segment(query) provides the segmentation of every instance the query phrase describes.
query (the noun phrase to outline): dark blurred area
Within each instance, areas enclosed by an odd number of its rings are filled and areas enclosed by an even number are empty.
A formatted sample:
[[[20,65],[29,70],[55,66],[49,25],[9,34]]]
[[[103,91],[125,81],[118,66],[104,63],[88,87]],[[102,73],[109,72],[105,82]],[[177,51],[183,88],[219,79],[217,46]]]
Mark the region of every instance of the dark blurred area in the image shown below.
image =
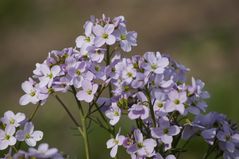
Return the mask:
[[[78,35],[83,33],[83,24],[91,15],[100,16],[104,13],[111,17],[123,15],[128,22],[128,29],[138,32],[138,45],[131,54],[142,54],[146,51],[159,51],[163,53],[168,53],[180,62],[190,68],[189,79],[193,76],[202,80],[206,83],[206,89],[210,92],[211,97],[208,101],[210,111],[217,111],[227,114],[230,118],[239,123],[239,119],[238,115],[239,111],[239,85],[238,81],[239,77],[239,0],[216,0],[186,1],[172,0],[167,1],[159,0],[81,0],[0,0],[0,93],[0,112],[2,116],[5,111],[11,109],[15,111],[25,112],[28,116],[33,111],[35,106],[31,105],[25,106],[19,106],[18,102],[19,98],[23,93],[21,90],[21,83],[31,75],[36,63],[43,61],[49,51],[55,49],[61,49],[65,47],[71,47],[75,45],[75,39]],[[76,131],[72,129],[73,125],[62,109],[52,97],[47,104],[43,106],[34,120],[37,129],[44,130],[45,134],[44,141],[72,156],[73,159],[82,158],[82,153],[81,140]],[[103,159],[108,158],[109,152],[104,145],[109,135],[103,133],[105,131],[95,127],[91,133],[91,140],[92,154],[93,158]],[[205,144],[197,143],[193,143],[189,146],[192,150],[182,158],[189,159],[193,158],[196,159],[202,157],[201,151],[207,148]],[[60,95],[66,99],[66,103],[74,109],[75,107],[73,100],[67,95]],[[122,159],[128,158],[125,155],[120,155]]]

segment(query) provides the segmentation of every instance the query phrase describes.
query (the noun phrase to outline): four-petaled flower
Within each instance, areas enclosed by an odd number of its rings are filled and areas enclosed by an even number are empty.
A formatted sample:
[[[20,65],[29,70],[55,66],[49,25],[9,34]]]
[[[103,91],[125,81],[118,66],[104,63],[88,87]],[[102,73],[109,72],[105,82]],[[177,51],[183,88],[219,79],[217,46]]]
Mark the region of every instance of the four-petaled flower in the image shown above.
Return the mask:
[[[34,146],[32,147],[36,146],[36,142],[41,140],[43,137],[43,132],[41,131],[34,131],[34,124],[33,126],[32,122],[29,122],[25,124],[24,129],[25,130],[18,130],[16,134],[16,137],[18,141],[24,141],[30,146]]]
[[[14,114],[12,111],[8,111],[4,113],[4,117],[1,119],[2,123],[7,124],[5,125],[10,125],[14,127],[16,127],[20,126],[20,123],[26,119],[26,118],[25,114],[21,113]]]
[[[115,36],[112,35],[115,26],[112,24],[107,24],[103,27],[99,25],[94,26],[93,29],[94,34],[95,32],[96,38],[94,40],[95,46],[100,47],[104,45],[105,43],[109,45],[113,45],[114,44],[116,40]]]
[[[120,120],[121,114],[121,110],[117,105],[117,103],[112,103],[112,104],[109,109],[105,112],[106,118],[107,116],[110,120],[110,124],[112,125],[115,125]]]
[[[97,84],[93,84],[89,81],[88,80],[85,80],[82,82],[82,86],[83,90],[81,90],[77,93],[76,97],[77,95],[78,100],[88,102],[88,103],[92,101],[94,97],[94,95],[96,92],[98,88],[98,85]]]
[[[108,149],[112,148],[110,154],[110,155],[113,159],[116,155],[118,150],[118,146],[121,146],[123,144],[125,137],[122,135],[120,135],[120,131],[119,131],[116,136],[117,137],[108,140],[106,144]]]
[[[16,138],[14,136],[15,131],[17,131],[14,129],[16,128],[10,125],[8,125],[7,127],[6,125],[5,131],[4,131],[0,129],[0,150],[5,150],[8,146],[12,146],[16,144]]]

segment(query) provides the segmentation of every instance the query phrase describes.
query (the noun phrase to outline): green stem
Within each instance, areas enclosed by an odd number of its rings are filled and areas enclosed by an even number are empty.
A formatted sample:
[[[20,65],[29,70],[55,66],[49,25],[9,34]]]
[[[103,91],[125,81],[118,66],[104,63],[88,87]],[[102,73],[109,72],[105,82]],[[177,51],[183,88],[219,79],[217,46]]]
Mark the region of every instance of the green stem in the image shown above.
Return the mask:
[[[55,97],[57,100],[61,105],[67,113],[73,122],[77,127],[81,127],[80,126],[76,120],[67,107],[61,99],[56,95],[55,96]]]
[[[149,106],[150,110],[150,113],[152,117],[153,123],[153,127],[156,127],[156,120],[154,112],[153,107],[151,100],[150,92],[148,88],[146,87],[148,86],[145,87],[146,91],[146,95],[148,99]]]
[[[40,101],[31,115],[28,121],[30,121],[28,122],[32,121],[39,109],[41,105],[40,106],[41,102]]]
[[[85,151],[85,153],[86,159],[90,159],[90,155],[89,142],[87,130],[87,126],[86,119],[87,119],[84,113],[84,111],[80,101],[78,100],[76,96],[77,92],[74,86],[72,86],[72,90],[74,95],[75,100],[80,111],[79,115],[80,113],[81,127],[82,125],[81,129],[79,126],[79,130],[83,138],[84,145]]]
[[[85,151],[86,159],[90,159],[89,143],[88,134],[87,132],[86,119],[83,114],[80,113],[81,122],[82,126],[82,131],[80,130],[81,133],[84,141],[84,145]]]
[[[106,50],[107,48],[106,55],[106,65],[110,65],[111,59],[110,50],[110,46],[108,45],[106,45]],[[109,90],[108,88],[109,92],[109,97],[112,98],[113,97],[112,90],[112,86],[110,82],[108,86]],[[115,134],[115,127],[113,126],[111,126],[113,133],[114,134],[111,134],[111,137],[113,138],[116,136],[112,135]],[[117,156],[113,159],[118,159],[118,156]]]

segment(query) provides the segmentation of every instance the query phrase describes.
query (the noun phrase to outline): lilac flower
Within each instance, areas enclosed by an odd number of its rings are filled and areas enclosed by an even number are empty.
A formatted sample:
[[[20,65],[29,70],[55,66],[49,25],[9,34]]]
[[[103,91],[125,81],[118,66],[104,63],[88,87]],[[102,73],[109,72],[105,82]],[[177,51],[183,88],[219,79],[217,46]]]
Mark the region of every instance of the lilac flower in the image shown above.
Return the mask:
[[[138,88],[142,88],[144,85],[145,87],[145,85],[148,81],[148,74],[147,73],[143,73],[137,72],[136,75],[135,79],[132,81],[131,86],[136,89]]]
[[[5,131],[4,131],[0,129],[0,150],[4,150],[5,149],[9,146],[12,146],[16,144],[16,138],[14,136],[16,130],[14,129],[16,128],[10,125],[8,125],[7,127],[6,125]]]
[[[134,65],[129,65],[123,70],[122,75],[123,80],[127,83],[131,83],[133,79],[134,79],[136,75],[136,71],[133,66]]]
[[[144,56],[144,57],[147,62],[143,65],[144,69],[146,69],[148,71],[153,72],[157,74],[162,74],[167,66],[169,65],[169,61],[168,58],[164,57],[163,58],[159,52],[156,52],[156,54],[153,52],[146,52]]]
[[[90,47],[88,47],[88,49],[89,55],[91,60],[95,62],[100,63],[103,61],[104,57],[104,55],[106,51],[105,49],[99,48],[92,46]]]
[[[121,114],[121,110],[117,105],[117,103],[112,103],[112,104],[109,109],[105,112],[106,117],[110,119],[110,123],[111,125],[115,125],[120,120]]]
[[[139,129],[135,129],[134,131],[134,135],[135,141],[136,143],[128,147],[127,151],[132,154],[133,154],[137,153],[136,154],[142,157],[143,156],[148,157],[152,157],[154,154],[154,148],[155,148],[157,144],[155,140],[150,138],[151,139],[145,139],[144,141],[143,136],[143,135]]]
[[[137,33],[132,31],[131,32],[127,32],[126,27],[121,25],[120,25],[117,30],[115,30],[114,34],[116,37],[117,41],[120,41],[120,45],[122,50],[126,52],[129,52],[133,49],[130,47],[134,46],[137,46],[137,42],[136,41],[137,37]]]
[[[94,34],[95,32],[96,37],[94,41],[95,45],[95,46],[100,47],[105,44],[105,43],[109,45],[113,45],[114,44],[116,40],[114,36],[112,34],[114,30],[114,25],[112,24],[107,24],[103,27],[99,25],[94,26],[93,29]]]
[[[59,76],[59,74],[61,70],[61,68],[60,67],[56,65],[51,68],[50,68],[46,65],[42,64],[44,65],[41,65],[40,70],[41,68],[41,74],[42,72],[43,76],[39,77],[40,81],[39,86],[42,87],[46,86],[51,87],[52,84],[55,77],[58,76]]]
[[[166,98],[166,94],[160,91],[162,90],[159,89],[155,89],[151,92],[153,92],[154,99],[153,103],[153,107],[155,114],[159,113],[157,114],[162,115],[166,113],[165,110]]]
[[[220,146],[228,151],[228,152],[233,153],[235,151],[237,143],[238,145],[239,143],[239,135],[238,133],[234,133],[230,128],[228,124],[224,124],[223,126],[223,130],[221,130],[218,132],[217,133],[217,137],[220,142]]]
[[[178,126],[174,125],[171,126],[169,121],[167,120],[161,120],[160,125],[159,123],[159,127],[153,128],[151,128],[151,133],[152,137],[156,138],[161,140],[164,144],[169,145],[169,148],[172,147],[170,146],[173,140],[173,136],[178,135],[180,132],[180,128]]]
[[[187,100],[187,97],[186,92],[179,92],[175,90],[171,91],[168,95],[169,101],[166,103],[165,108],[165,109],[167,112],[171,112],[176,110],[177,111],[181,114],[183,114],[185,110],[185,108],[184,104]]]
[[[26,105],[30,103],[36,104],[41,100],[43,100],[47,98],[49,96],[46,94],[42,93],[40,89],[39,89],[37,85],[36,87],[32,81],[26,81],[22,83],[22,88],[26,94],[21,97],[19,101],[20,105]]]
[[[86,68],[86,66],[85,62],[79,62],[77,63],[73,66],[68,69],[68,74],[72,79],[72,80],[74,87],[79,88],[80,88],[83,80],[84,80],[84,76],[83,76],[85,72]],[[93,77],[92,78],[93,80]]]
[[[121,146],[122,145],[125,138],[123,135],[120,135],[120,131],[119,131],[116,136],[117,137],[108,140],[106,144],[108,149],[112,148],[110,154],[110,155],[113,159],[116,155],[118,150],[118,146]]]
[[[24,121],[26,118],[25,114],[21,113],[14,114],[12,111],[8,111],[4,113],[4,117],[1,119],[2,123],[7,124],[5,125],[10,125],[14,127],[19,127],[22,121]]]
[[[132,120],[140,118],[143,120],[148,118],[149,116],[149,108],[141,104],[134,104],[134,106],[133,104],[131,108],[129,108],[129,110],[128,117]]]
[[[77,93],[76,97],[77,95],[78,100],[88,102],[88,103],[92,101],[94,97],[94,95],[96,92],[98,88],[98,85],[97,84],[93,84],[89,81],[88,80],[85,80],[82,82],[82,86],[83,90],[81,90]]]
[[[76,47],[79,48],[80,48],[84,45],[88,46],[92,46],[94,43],[94,38],[95,38],[93,34],[92,36],[93,23],[89,21],[87,22],[86,23],[84,27],[85,27],[85,36],[78,36],[76,39]]]
[[[27,145],[35,147],[33,146],[35,146],[37,141],[40,141],[43,137],[43,132],[41,131],[34,131],[34,125],[30,122],[29,122],[25,124],[24,129],[25,130],[18,130],[16,134],[16,137],[18,141],[24,141],[28,144]]]
[[[32,156],[39,158],[47,158],[58,159],[62,159],[64,158],[60,155],[59,157],[58,149],[54,148],[49,148],[49,145],[47,143],[43,143],[39,145],[37,149],[33,148],[29,148],[29,155]],[[57,156],[60,158],[55,157]]]

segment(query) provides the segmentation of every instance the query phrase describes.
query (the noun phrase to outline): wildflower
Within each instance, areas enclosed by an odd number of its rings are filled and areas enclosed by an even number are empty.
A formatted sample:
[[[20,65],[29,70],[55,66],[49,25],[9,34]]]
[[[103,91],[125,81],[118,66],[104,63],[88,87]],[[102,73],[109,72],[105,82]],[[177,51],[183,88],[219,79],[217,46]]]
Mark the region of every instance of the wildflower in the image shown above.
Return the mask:
[[[133,104],[131,108],[129,108],[129,110],[128,117],[132,120],[140,118],[143,120],[148,118],[149,116],[149,108],[141,104],[134,104],[134,106]]]
[[[116,155],[118,150],[118,146],[121,146],[123,143],[125,137],[122,135],[120,135],[120,131],[119,131],[116,136],[117,137],[108,140],[106,144],[108,149],[112,148],[110,154],[110,155],[113,159]]]
[[[112,125],[115,125],[120,120],[121,114],[121,110],[117,105],[117,103],[112,103],[112,104],[109,109],[105,112],[106,118],[107,116],[110,120],[110,124]]]
[[[34,131],[34,124],[33,126],[32,122],[27,122],[24,127],[24,130],[18,130],[16,134],[16,137],[18,141],[24,141],[28,144],[27,145],[35,147],[33,146],[35,146],[37,141],[40,141],[43,137],[43,132],[41,131]]]
[[[145,53],[144,57],[147,62],[143,65],[144,69],[150,72],[153,72],[157,74],[162,74],[167,66],[169,65],[169,61],[168,58],[164,57],[163,58],[159,52],[156,52],[156,54],[153,52],[148,52],[146,53]]]
[[[94,26],[93,29],[94,34],[95,32],[96,38],[94,40],[95,46],[100,47],[105,44],[105,43],[109,45],[113,45],[114,44],[116,40],[114,36],[112,34],[114,30],[114,25],[112,24],[107,24],[103,27],[99,25]]]
[[[78,100],[88,102],[88,103],[92,101],[94,97],[94,95],[96,92],[98,88],[98,85],[97,84],[93,84],[89,81],[88,80],[85,80],[82,82],[82,86],[83,90],[81,90],[77,93],[76,97],[77,95]]]
[[[171,112],[176,110],[177,111],[181,114],[183,114],[185,110],[185,108],[184,104],[187,100],[187,97],[186,92],[179,92],[175,90],[171,91],[168,95],[169,101],[166,103],[165,108],[165,109],[167,112]]]
[[[137,46],[137,40],[136,42],[137,37],[137,33],[133,31],[127,32],[126,27],[121,25],[120,25],[117,30],[115,30],[114,34],[116,37],[117,41],[121,42],[120,43],[120,46],[122,50],[126,52],[130,52],[132,50],[132,46]]]
[[[24,121],[26,118],[25,114],[21,113],[14,114],[12,111],[8,111],[4,113],[4,117],[1,119],[2,123],[7,124],[5,125],[10,125],[14,127],[19,127],[22,121]]]
[[[127,150],[128,152],[133,154],[135,153],[140,156],[152,157],[154,154],[154,148],[155,148],[157,144],[155,140],[150,138],[149,139],[145,139],[144,141],[143,136],[143,135],[139,129],[135,129],[134,132],[134,138],[136,143],[131,145],[132,146],[129,146]]]
[[[4,131],[0,129],[0,150],[4,150],[5,149],[9,146],[12,146],[16,144],[16,138],[14,136],[16,130],[14,129],[16,128],[10,125],[7,125],[5,129],[5,131]]]

